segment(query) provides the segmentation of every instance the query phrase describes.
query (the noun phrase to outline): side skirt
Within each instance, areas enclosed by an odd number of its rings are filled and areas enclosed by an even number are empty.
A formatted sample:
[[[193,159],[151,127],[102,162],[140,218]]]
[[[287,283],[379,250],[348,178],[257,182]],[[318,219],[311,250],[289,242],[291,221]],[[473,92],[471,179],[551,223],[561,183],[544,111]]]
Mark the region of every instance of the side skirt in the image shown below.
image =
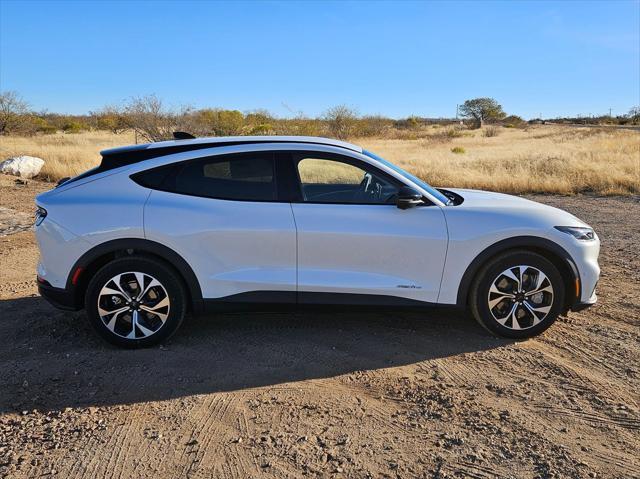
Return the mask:
[[[411,311],[438,310],[463,310],[464,308],[457,305],[446,305],[415,300],[386,295],[352,294],[346,293],[304,292],[270,291],[255,291],[242,293],[221,298],[204,298],[204,313],[253,311],[257,312],[309,310],[318,311],[334,310],[353,311],[407,310]]]

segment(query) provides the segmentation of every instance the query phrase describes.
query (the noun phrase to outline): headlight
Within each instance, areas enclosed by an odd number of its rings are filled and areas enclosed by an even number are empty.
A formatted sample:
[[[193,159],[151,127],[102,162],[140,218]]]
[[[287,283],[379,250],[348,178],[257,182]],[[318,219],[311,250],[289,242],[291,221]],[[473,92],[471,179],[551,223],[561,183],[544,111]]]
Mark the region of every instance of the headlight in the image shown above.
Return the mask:
[[[557,226],[556,226],[555,225],[555,229],[573,236],[577,239],[583,241],[591,241],[595,239],[595,234],[592,228],[584,227]]]
[[[43,208],[38,206],[36,209],[35,216],[35,226],[39,226],[43,221],[47,215],[47,211]]]

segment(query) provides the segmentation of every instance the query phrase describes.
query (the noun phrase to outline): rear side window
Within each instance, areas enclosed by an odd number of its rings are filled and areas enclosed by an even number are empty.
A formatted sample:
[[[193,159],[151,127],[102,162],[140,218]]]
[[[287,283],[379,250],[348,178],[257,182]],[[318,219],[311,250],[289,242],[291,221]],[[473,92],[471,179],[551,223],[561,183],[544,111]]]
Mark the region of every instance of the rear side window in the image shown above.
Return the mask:
[[[165,178],[160,189],[181,194],[221,199],[252,201],[271,201],[276,200],[276,190],[273,153],[258,153],[211,157],[187,162],[177,165],[171,174]]]
[[[177,166],[175,165],[170,165],[168,166],[160,167],[134,174],[130,177],[136,182],[142,186],[153,189],[160,189],[165,180]]]

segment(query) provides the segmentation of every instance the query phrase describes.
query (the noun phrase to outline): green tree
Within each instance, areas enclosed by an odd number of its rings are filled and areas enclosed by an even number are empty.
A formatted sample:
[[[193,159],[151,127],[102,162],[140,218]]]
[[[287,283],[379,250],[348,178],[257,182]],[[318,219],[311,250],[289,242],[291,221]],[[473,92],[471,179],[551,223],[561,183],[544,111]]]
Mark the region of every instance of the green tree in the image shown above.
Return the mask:
[[[466,100],[460,108],[460,112],[463,118],[467,118],[472,119],[476,128],[480,128],[485,121],[499,120],[505,117],[506,115],[501,106],[494,98],[477,98],[476,99]]]

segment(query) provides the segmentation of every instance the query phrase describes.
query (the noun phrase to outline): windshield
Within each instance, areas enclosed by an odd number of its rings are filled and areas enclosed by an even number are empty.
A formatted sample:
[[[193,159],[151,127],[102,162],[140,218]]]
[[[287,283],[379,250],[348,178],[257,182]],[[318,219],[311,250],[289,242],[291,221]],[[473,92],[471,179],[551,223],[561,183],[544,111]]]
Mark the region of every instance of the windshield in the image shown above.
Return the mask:
[[[394,164],[369,151],[363,150],[363,154],[372,158],[383,164],[419,186],[428,192],[434,197],[446,205],[450,204],[450,200],[442,193],[430,185],[416,177]]]

